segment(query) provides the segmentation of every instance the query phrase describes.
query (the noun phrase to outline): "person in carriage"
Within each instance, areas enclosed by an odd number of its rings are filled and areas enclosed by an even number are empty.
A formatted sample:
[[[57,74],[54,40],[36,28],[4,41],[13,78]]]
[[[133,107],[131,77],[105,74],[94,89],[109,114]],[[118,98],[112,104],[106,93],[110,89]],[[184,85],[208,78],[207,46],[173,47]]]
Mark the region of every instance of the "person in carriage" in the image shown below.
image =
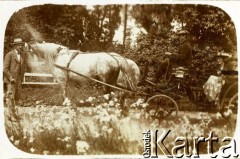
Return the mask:
[[[190,33],[186,30],[182,30],[178,32],[179,40],[180,45],[179,46],[178,50],[176,53],[166,52],[165,55],[167,55],[170,61],[171,66],[173,65],[185,67],[189,67],[191,63],[192,57],[192,47],[190,43]],[[158,82],[160,78],[160,76],[166,72],[167,67],[172,68],[168,66],[168,62],[165,61],[160,63],[158,68],[155,74],[155,82]]]
[[[165,55],[168,56],[168,61],[161,62],[159,65],[155,74],[155,83],[159,82],[159,78],[160,79],[162,78],[160,77],[168,72],[173,72],[171,71],[175,68],[180,68],[184,70],[188,70],[190,67],[192,60],[192,49],[193,51],[190,41],[190,32],[186,30],[181,30],[178,32],[179,40],[179,44],[180,44],[176,53],[166,52]],[[191,90],[187,83],[185,86],[186,93],[187,93],[189,98],[193,98],[193,95]]]
[[[231,55],[222,51],[220,52],[218,52],[216,56],[217,66],[216,73],[210,76],[206,82],[203,86],[204,92],[209,101],[213,101],[218,107],[219,112],[220,110],[220,101],[222,100],[223,96],[224,93],[227,89],[233,82],[232,77],[228,75],[237,75],[237,71],[236,71],[230,66],[227,64],[232,64],[228,61],[232,59]]]

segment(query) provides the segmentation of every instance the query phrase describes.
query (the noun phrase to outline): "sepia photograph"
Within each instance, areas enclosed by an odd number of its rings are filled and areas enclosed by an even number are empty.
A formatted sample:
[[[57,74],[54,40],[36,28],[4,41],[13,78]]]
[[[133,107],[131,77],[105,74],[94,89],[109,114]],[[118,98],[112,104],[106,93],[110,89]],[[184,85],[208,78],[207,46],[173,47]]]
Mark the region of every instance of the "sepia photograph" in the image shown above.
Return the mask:
[[[237,132],[238,100],[238,70],[237,33],[234,21],[223,9],[213,5],[193,3],[147,4],[95,4],[97,5],[44,3],[28,5],[12,13],[6,24],[3,37],[2,68],[2,80],[4,131],[10,143],[19,150],[30,155],[62,156],[66,155],[103,157],[109,155],[114,157],[129,156],[137,156],[141,158],[200,158],[204,155],[214,158],[239,158],[240,141],[234,138]]]

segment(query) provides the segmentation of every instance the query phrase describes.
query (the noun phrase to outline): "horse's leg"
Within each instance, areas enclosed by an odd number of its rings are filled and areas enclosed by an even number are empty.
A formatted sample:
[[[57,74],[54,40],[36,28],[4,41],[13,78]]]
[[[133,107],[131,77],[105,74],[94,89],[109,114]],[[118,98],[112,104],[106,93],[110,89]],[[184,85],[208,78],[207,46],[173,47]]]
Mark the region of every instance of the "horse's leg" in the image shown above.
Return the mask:
[[[68,92],[67,88],[68,90],[67,86],[68,88],[67,81],[68,83],[67,75],[66,71],[65,71],[60,68],[55,67],[51,69],[51,71],[54,77],[59,84],[60,86],[61,92],[62,90],[62,95],[64,99],[63,104],[65,106],[70,106],[71,104],[71,102],[69,98],[68,97]]]
[[[62,90],[62,94],[64,99],[63,104],[65,106],[70,106],[71,104],[71,102],[67,95],[67,86],[65,82],[61,82],[60,85],[60,86]]]
[[[122,110],[122,114],[123,116],[127,116],[129,111],[129,108],[126,104],[126,99],[127,93],[122,91],[121,90],[120,95],[119,102]]]
[[[120,68],[114,68],[113,70],[109,71],[104,79],[105,79],[104,81],[109,84],[115,86],[116,86],[117,80],[120,72]],[[114,89],[108,86],[106,86],[105,89],[105,93],[112,93],[110,92]]]
[[[122,114],[123,116],[127,116],[129,111],[129,107],[125,105],[126,99],[126,97],[127,93],[123,91],[119,91],[120,97],[119,95],[119,100],[120,106],[122,109]],[[112,85],[116,85],[117,83],[117,82],[119,75],[120,72],[120,68],[117,68],[115,69],[109,73],[109,76],[106,76],[109,78],[106,78],[106,83],[108,83]],[[110,90],[114,90],[110,87],[106,87],[106,91],[109,91],[106,93],[110,93],[112,91]],[[126,83],[125,85],[127,86]]]

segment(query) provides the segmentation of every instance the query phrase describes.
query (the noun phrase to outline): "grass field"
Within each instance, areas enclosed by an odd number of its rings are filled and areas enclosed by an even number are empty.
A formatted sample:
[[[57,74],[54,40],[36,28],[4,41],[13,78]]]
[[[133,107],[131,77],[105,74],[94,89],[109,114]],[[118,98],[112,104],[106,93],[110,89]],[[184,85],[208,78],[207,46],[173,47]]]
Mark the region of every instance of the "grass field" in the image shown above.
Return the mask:
[[[157,131],[161,132],[171,130],[171,133],[165,142],[167,147],[174,147],[176,137],[184,137],[189,140],[195,137],[208,137],[211,130],[220,140],[226,136],[233,137],[236,123],[236,114],[227,120],[222,118],[218,112],[212,113],[196,111],[180,111],[178,116],[169,116],[168,118],[154,119],[150,117],[143,106],[145,103],[139,102],[139,98],[132,99],[128,102],[129,112],[127,116],[122,115],[122,110],[114,93],[102,96],[100,91],[93,90],[87,90],[87,87],[83,89],[78,100],[80,105],[76,109],[66,106],[62,106],[61,92],[56,87],[52,88],[24,88],[21,105],[16,108],[20,118],[17,122],[12,122],[8,120],[9,114],[7,107],[5,107],[5,119],[6,131],[10,141],[18,148],[26,152],[36,154],[54,154],[63,155],[67,154],[80,155],[95,155],[118,154],[140,155],[144,152],[143,133],[147,130]],[[200,147],[200,153],[207,153],[207,143],[202,143]],[[214,151],[217,151],[223,143],[217,142]],[[190,152],[193,152],[193,146],[190,146]]]

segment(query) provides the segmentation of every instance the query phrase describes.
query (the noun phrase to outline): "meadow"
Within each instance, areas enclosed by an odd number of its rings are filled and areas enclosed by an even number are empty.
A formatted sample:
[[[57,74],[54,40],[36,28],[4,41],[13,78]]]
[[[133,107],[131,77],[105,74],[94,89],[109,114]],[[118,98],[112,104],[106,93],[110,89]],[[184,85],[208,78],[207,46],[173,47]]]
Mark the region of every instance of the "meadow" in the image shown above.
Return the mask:
[[[143,133],[147,130],[163,132],[171,129],[171,133],[165,142],[166,147],[172,147],[176,144],[174,140],[178,137],[183,137],[191,141],[189,148],[190,152],[194,152],[192,141],[192,137],[203,137],[208,138],[210,131],[214,132],[214,136],[218,137],[220,141],[226,136],[233,137],[235,130],[236,118],[236,114],[232,114],[231,119],[223,119],[219,112],[212,113],[196,111],[180,111],[178,116],[171,116],[164,118],[154,119],[146,111],[147,105],[142,98],[137,98],[128,105],[129,109],[128,115],[122,115],[122,110],[117,99],[115,93],[86,97],[79,100],[80,106],[75,108],[70,106],[47,105],[44,101],[32,101],[30,105],[24,106],[16,106],[20,119],[16,122],[8,120],[9,114],[7,107],[5,107],[5,120],[6,132],[11,143],[21,150],[33,154],[62,155],[100,155],[117,154],[142,155],[144,150]],[[207,143],[200,144],[200,153],[207,153]],[[223,143],[217,142],[215,144],[214,153],[218,150]]]

